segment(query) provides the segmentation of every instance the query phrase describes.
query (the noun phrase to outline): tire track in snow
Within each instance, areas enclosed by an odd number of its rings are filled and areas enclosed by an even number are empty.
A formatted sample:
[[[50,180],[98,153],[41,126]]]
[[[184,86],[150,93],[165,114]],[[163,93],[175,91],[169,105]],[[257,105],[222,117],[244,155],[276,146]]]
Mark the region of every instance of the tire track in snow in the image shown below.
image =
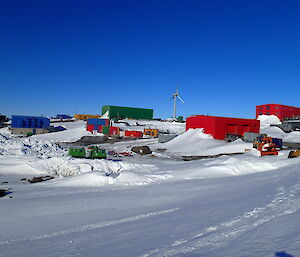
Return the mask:
[[[179,210],[179,208],[172,208],[174,209],[169,209],[160,211],[152,212],[148,213],[121,219],[117,220],[111,220],[111,221],[95,223],[64,230],[54,232],[45,234],[35,235],[25,238],[19,238],[0,241],[0,246],[3,245],[12,244],[16,243],[29,241],[36,240],[46,239],[60,236],[64,236],[70,234],[78,232],[84,232],[107,227],[125,223],[132,222],[153,217],[170,213],[174,212]]]
[[[232,240],[244,233],[268,222],[278,217],[294,213],[300,210],[300,198],[295,195],[300,193],[300,184],[296,184],[286,189],[282,187],[277,188],[277,191],[270,203],[264,206],[245,213],[232,219],[218,225],[204,228],[202,231],[195,232],[188,238],[184,238],[178,239],[171,244],[159,249],[154,249],[142,255],[142,257],[159,256],[176,256],[191,253],[196,253],[201,251],[201,256],[203,256],[211,251],[211,250],[220,248],[227,245],[228,241]]]

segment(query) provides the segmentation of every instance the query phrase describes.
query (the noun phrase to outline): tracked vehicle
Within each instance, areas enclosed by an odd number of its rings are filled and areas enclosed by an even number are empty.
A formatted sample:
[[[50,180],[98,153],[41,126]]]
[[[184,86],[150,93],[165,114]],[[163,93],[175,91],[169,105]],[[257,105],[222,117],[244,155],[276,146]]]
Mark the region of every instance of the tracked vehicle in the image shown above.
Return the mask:
[[[92,146],[90,147],[84,148],[80,148],[70,147],[68,152],[69,156],[71,156],[77,158],[97,159],[106,159],[107,156],[106,151],[105,149],[102,149],[96,146]]]

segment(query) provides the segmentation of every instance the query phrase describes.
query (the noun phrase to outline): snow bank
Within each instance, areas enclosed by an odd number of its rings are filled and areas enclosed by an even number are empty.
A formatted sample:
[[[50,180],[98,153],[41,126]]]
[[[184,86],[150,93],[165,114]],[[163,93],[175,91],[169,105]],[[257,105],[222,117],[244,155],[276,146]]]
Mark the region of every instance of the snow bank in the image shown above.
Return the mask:
[[[288,134],[284,132],[284,131],[277,127],[275,126],[265,125],[260,127],[260,133],[264,134],[268,134],[266,135],[277,138],[282,138],[282,139],[288,135]]]
[[[93,160],[89,159],[77,159],[69,157],[61,157],[59,158],[53,158],[41,160],[37,160],[29,162],[28,163],[32,168],[38,170],[48,173],[49,175],[70,176],[77,175],[97,170],[104,172],[106,174],[118,174],[123,170],[132,169],[136,168],[134,164],[131,164],[115,162],[103,159],[98,160],[96,159]]]
[[[126,171],[119,173],[115,173],[109,174],[102,171],[92,171],[90,172],[71,177],[67,177],[47,182],[46,186],[55,187],[102,187],[111,185],[122,186],[137,186],[146,185],[153,182],[166,179],[170,176],[166,175],[151,175],[139,174],[135,172],[130,171]]]
[[[46,140],[58,142],[74,142],[80,139],[81,137],[85,136],[89,136],[93,135],[88,131],[87,132],[85,126],[81,126],[76,128],[66,130],[59,132],[50,133],[37,135],[32,136],[31,138],[38,140]]]
[[[286,142],[295,143],[300,143],[300,132],[298,131],[294,131],[290,133],[289,133],[286,135],[285,135],[283,140]]]
[[[251,143],[246,143],[241,140],[240,139],[230,143],[226,143],[225,141],[221,140],[217,140],[213,139],[210,135],[204,133],[202,129],[189,129],[189,130],[170,141],[166,143],[153,145],[153,148],[157,149],[162,148],[166,149],[167,152],[180,154],[181,155],[195,155],[204,156],[215,155],[225,153],[232,153],[243,152],[247,149],[253,148]]]
[[[274,126],[271,126],[266,124],[266,125],[261,126],[260,131],[260,133],[265,134],[266,134],[269,136],[277,138],[281,138],[283,141],[284,142],[296,143],[300,143],[300,132],[296,131],[290,132],[291,133],[286,133],[279,128]]]
[[[108,176],[104,173],[99,171],[93,171],[95,172],[90,172],[85,174],[81,174],[73,177],[64,178],[53,181],[49,181],[46,186],[63,187],[98,187],[107,186],[113,184],[115,182],[113,177]]]
[[[120,127],[125,130],[127,129],[130,130],[137,130],[142,131],[146,128],[158,129],[161,131],[168,132],[172,134],[180,134],[184,132],[186,127],[185,123],[169,122],[162,121],[148,120],[133,120],[125,119],[120,121],[125,123],[121,124],[123,123],[115,123],[114,126],[116,126]]]
[[[5,128],[0,128],[0,136],[6,137],[9,138],[11,137],[11,132],[9,128],[7,127],[3,127]]]
[[[268,125],[275,124],[281,124],[281,121],[280,120],[277,116],[273,115],[259,115],[257,119],[258,120],[260,120],[260,124],[263,125],[270,124]]]
[[[13,179],[19,181],[21,176],[22,177],[27,175],[31,176],[31,175],[35,176],[39,175],[44,174],[41,170],[37,170],[28,165],[28,156],[4,156],[0,155],[0,178],[5,180],[9,180],[8,175],[9,177],[13,176]],[[16,176],[16,174],[19,175],[19,176]]]
[[[9,138],[4,136],[0,133],[0,155],[25,155],[34,156],[40,158],[46,158],[58,156],[66,156],[66,151],[60,147],[57,143],[44,140],[36,140],[29,138]]]
[[[275,126],[270,126],[272,125],[281,124],[281,123],[278,117],[274,115],[259,115],[257,119],[260,120],[260,133],[265,134],[269,136],[277,138],[281,138],[284,142],[296,143],[300,143],[300,133],[296,131],[290,133],[286,133],[282,130],[279,128]]]
[[[109,119],[109,111],[107,111],[100,117],[103,119]]]

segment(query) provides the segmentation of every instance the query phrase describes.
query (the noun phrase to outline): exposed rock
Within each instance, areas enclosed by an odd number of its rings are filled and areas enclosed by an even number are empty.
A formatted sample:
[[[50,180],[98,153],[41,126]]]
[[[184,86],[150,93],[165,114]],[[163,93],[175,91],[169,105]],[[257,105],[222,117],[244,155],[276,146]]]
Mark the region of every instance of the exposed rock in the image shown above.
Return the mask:
[[[39,177],[35,177],[32,179],[30,179],[26,180],[30,183],[36,183],[45,181],[55,178],[51,176],[41,176]]]
[[[8,194],[13,193],[11,192],[6,189],[0,189],[0,197],[3,197],[7,195]]]
[[[151,154],[152,152],[148,146],[136,146],[132,148],[131,151],[142,155]]]

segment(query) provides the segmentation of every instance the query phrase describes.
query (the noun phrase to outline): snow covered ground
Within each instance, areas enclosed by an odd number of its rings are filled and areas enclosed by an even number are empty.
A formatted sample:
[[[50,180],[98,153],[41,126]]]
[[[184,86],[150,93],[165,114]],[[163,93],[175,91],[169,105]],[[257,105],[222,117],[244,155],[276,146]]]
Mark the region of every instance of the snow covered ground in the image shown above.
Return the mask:
[[[145,129],[143,128],[159,129],[159,131],[164,132],[168,132],[171,134],[180,134],[184,132],[185,130],[185,123],[169,122],[154,121],[142,120],[137,120],[125,119],[121,121],[124,123],[114,123],[114,126],[117,126],[125,130],[135,130],[142,131]]]
[[[92,134],[86,130],[85,123],[87,122],[79,120],[78,121],[72,122],[59,123],[55,123],[55,126],[63,125],[68,129],[60,132],[58,132],[46,134],[35,135],[31,137],[32,139],[41,140],[46,140],[58,142],[73,142],[79,139],[83,136],[88,136]]]
[[[261,124],[260,129],[260,133],[267,134],[270,136],[283,139],[283,141],[293,143],[300,143],[300,132],[298,131],[294,131],[290,133],[286,133],[284,132],[279,128],[271,125],[277,124],[281,124],[280,120],[275,116],[273,115],[262,115],[257,118],[260,120]]]
[[[300,256],[300,158],[287,159],[288,150],[281,151],[279,156],[270,156],[260,157],[255,149],[249,150],[252,146],[239,140],[231,143],[215,140],[203,133],[201,129],[191,130],[164,144],[158,144],[156,139],[145,139],[101,145],[108,150],[128,151],[135,145],[148,145],[155,151],[153,155],[124,157],[122,162],[103,160],[74,159],[67,156],[66,150],[60,147],[56,142],[77,140],[85,134],[83,122],[69,122],[66,131],[24,138],[12,138],[8,129],[0,129],[0,189],[9,188],[12,193],[0,199],[0,257],[29,256],[131,256],[189,256],[232,257],[275,256],[275,253],[284,251],[295,257]],[[119,126],[132,127],[152,126],[178,133],[184,131],[184,124],[156,122],[152,124],[129,120]],[[171,157],[181,155],[212,155],[224,153],[246,152],[242,154],[186,162]],[[53,175],[55,179],[40,183],[30,184],[21,179],[29,179],[42,175]],[[269,122],[262,123],[262,130],[272,134],[274,127],[270,127]],[[292,140],[298,141],[300,136],[296,133],[290,135]],[[155,149],[167,149],[160,153]]]

